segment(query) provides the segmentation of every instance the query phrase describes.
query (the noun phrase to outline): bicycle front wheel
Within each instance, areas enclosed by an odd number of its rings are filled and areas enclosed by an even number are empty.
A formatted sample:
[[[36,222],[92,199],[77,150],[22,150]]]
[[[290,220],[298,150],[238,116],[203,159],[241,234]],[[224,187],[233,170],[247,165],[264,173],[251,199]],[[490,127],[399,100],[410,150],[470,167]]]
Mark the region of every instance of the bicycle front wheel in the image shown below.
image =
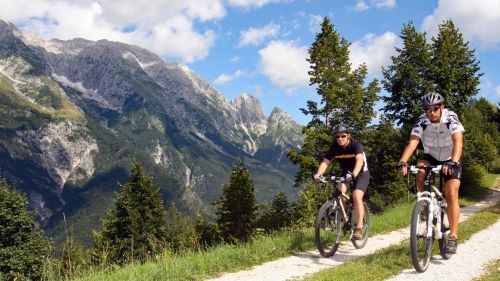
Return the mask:
[[[366,203],[363,202],[364,214],[363,221],[363,225],[362,229],[363,237],[361,240],[354,240],[353,238],[352,242],[355,247],[355,248],[359,249],[363,248],[366,244],[369,236],[370,228],[371,230],[370,215],[369,210],[366,204]],[[357,224],[357,215],[356,217],[354,210],[352,213],[352,224],[353,228],[355,228]]]
[[[342,229],[341,214],[339,209],[336,204],[330,201],[328,201],[323,204],[318,213],[315,225],[315,238],[317,247],[320,253],[324,257],[329,257],[334,255],[337,250],[341,240],[342,234]]]
[[[417,202],[414,208],[412,216],[410,236],[410,245],[412,262],[417,272],[424,272],[428,267],[432,254],[432,250],[433,236],[429,237],[426,237],[428,226],[429,220],[426,218],[433,215],[429,211],[429,202],[423,200]]]

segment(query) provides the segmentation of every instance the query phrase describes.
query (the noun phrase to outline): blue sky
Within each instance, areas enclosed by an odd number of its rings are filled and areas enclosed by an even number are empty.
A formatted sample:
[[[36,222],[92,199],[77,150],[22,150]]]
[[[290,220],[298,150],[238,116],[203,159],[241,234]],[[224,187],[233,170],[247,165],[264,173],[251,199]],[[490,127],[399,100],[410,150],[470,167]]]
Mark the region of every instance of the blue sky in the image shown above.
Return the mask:
[[[375,78],[382,80],[381,67],[391,64],[390,56],[395,54],[394,48],[401,45],[399,37],[403,24],[412,21],[418,30],[427,32],[429,40],[436,33],[438,25],[445,19],[452,19],[476,53],[483,74],[479,94],[495,104],[500,98],[500,0],[419,0],[239,0],[123,0],[119,1],[105,0],[0,0],[0,18],[15,24],[23,30],[31,32],[46,40],[56,38],[65,40],[80,37],[92,40],[106,39],[138,45],[156,53],[169,62],[180,62],[185,64],[224,94],[227,99],[231,99],[245,92],[255,96],[262,102],[266,115],[275,107],[283,108],[299,123],[306,124],[310,119],[302,114],[298,108],[305,107],[307,100],[318,100],[315,88],[309,86],[307,52],[315,37],[325,16],[329,17],[336,30],[351,43],[351,63],[355,66],[363,62],[367,64],[369,73],[368,82]]]

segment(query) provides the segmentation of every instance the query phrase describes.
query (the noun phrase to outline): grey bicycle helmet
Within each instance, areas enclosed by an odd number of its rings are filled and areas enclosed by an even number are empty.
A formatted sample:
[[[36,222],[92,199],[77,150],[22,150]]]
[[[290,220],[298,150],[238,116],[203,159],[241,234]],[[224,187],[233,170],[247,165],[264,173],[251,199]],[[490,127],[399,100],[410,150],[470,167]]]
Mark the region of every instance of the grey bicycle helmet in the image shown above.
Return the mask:
[[[422,97],[422,106],[425,107],[433,105],[436,105],[444,103],[444,99],[443,96],[438,93],[434,92],[430,92]]]
[[[334,133],[337,133],[342,132],[351,133],[351,129],[346,125],[343,123],[341,123],[337,125],[334,128]]]

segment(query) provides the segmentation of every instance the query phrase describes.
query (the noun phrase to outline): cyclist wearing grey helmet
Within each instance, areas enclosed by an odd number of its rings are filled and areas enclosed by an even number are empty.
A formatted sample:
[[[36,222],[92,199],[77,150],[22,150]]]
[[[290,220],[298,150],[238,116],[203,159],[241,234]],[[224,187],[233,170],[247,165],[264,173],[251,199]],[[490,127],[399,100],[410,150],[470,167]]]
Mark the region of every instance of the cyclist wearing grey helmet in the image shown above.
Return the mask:
[[[357,217],[364,217],[363,197],[367,189],[369,182],[369,173],[365,154],[361,143],[351,137],[351,131],[347,126],[340,124],[334,128],[336,140],[331,145],[329,150],[324,156],[322,161],[313,177],[317,181],[319,181],[333,159],[337,159],[342,169],[342,176],[346,177],[346,183],[352,183],[353,189],[353,197],[354,207]],[[359,220],[353,235],[353,239],[360,240],[363,238],[362,228],[363,224],[363,220]],[[342,184],[341,190],[344,194],[351,185]]]
[[[460,213],[460,209],[458,201],[458,196],[461,179],[461,174],[462,168],[460,162],[463,145],[463,136],[464,128],[460,122],[457,115],[444,107],[444,98],[438,93],[432,92],[423,96],[422,101],[425,113],[421,115],[412,131],[409,143],[405,149],[400,159],[399,166],[403,175],[407,175],[407,162],[421,141],[424,148],[424,155],[418,160],[417,165],[443,165],[442,172],[444,180],[445,195],[448,207],[447,212],[450,229],[450,235],[448,243],[446,247],[446,252],[451,253],[456,253],[458,225]],[[423,188],[424,171],[422,171],[417,174],[417,188],[422,191]]]

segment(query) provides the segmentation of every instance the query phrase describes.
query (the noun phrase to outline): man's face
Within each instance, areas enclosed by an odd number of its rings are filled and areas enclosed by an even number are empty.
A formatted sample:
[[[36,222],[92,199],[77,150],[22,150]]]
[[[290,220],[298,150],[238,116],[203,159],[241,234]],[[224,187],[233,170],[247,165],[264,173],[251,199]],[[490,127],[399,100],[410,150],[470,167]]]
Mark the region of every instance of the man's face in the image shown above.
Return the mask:
[[[442,105],[433,105],[424,108],[426,115],[431,122],[436,123],[440,122],[441,115],[444,108],[444,106]]]
[[[337,141],[338,144],[343,147],[347,145],[349,142],[350,138],[350,134],[346,132],[338,132],[335,137]]]

